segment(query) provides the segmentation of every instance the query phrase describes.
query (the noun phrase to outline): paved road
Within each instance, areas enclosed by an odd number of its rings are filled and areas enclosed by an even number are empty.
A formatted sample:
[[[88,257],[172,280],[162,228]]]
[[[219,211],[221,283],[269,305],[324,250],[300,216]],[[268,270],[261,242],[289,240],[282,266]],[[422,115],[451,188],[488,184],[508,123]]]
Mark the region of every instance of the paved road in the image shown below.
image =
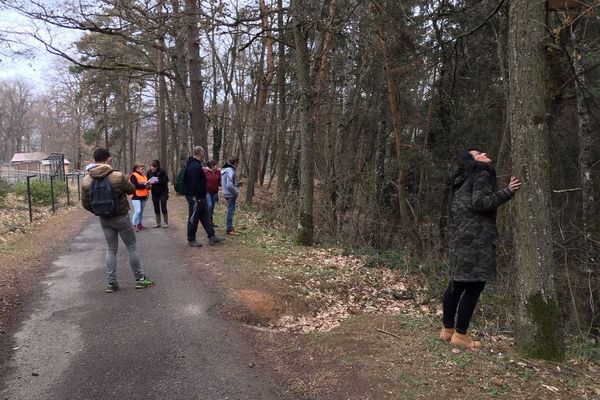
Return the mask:
[[[146,274],[158,283],[152,288],[135,290],[124,247],[120,242],[118,271],[121,291],[106,295],[103,264],[105,245],[98,221],[90,215],[90,222],[69,246],[72,251],[51,261],[48,274],[39,280],[40,294],[30,306],[19,331],[15,335],[8,375],[4,377],[0,400],[71,399],[277,399],[275,384],[256,359],[240,332],[240,326],[208,314],[207,310],[217,301],[217,294],[204,285],[190,262],[189,251],[197,251],[197,262],[207,262],[212,248],[188,249],[182,241],[185,234],[178,228],[148,230],[137,235]]]

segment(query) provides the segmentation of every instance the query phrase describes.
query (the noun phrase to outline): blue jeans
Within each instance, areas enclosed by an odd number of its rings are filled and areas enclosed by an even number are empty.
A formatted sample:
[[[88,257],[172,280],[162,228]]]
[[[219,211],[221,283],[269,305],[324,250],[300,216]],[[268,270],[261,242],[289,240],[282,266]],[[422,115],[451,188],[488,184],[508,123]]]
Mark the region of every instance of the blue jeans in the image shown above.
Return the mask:
[[[112,217],[100,217],[100,222],[107,244],[107,249],[105,259],[108,284],[112,284],[117,282],[116,270],[117,266],[118,237],[120,236],[124,243],[129,253],[129,264],[136,280],[144,278],[144,273],[142,269],[137,244],[136,237],[131,223],[128,214]]]
[[[142,224],[144,207],[145,207],[146,199],[142,199],[144,200],[132,200],[132,204],[134,208],[134,212],[132,218],[132,224],[135,225]]]
[[[226,226],[226,231],[230,231],[234,229],[233,222],[234,212],[235,214],[236,202],[237,198],[235,197],[226,197],[227,205]]]
[[[212,224],[213,222],[213,218],[214,210],[218,201],[218,193],[207,193],[206,198],[207,199],[208,213],[209,220]]]

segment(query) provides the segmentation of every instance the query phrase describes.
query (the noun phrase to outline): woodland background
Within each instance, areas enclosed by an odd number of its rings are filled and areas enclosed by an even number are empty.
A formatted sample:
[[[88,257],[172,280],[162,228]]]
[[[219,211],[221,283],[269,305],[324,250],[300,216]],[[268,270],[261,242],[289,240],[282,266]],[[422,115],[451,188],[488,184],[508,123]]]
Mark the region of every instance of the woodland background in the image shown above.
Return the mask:
[[[598,1],[448,0],[278,0],[232,1],[162,0],[42,1],[1,0],[1,6],[31,18],[37,29],[27,32],[1,32],[0,43],[4,56],[22,52],[18,35],[33,37],[60,60],[51,72],[52,88],[45,91],[24,80],[0,82],[0,161],[7,163],[15,152],[63,152],[77,170],[84,168],[96,146],[110,149],[117,168],[129,171],[135,162],[158,158],[172,175],[179,170],[195,144],[208,148],[208,158],[224,162],[233,155],[240,155],[245,202],[252,205],[258,189],[269,193],[269,201],[256,204],[297,233],[298,243],[328,242],[403,254],[425,274],[446,276],[446,201],[455,157],[461,149],[475,147],[491,155],[502,187],[513,173],[524,181],[523,191],[498,214],[502,240],[498,247],[500,279],[495,288],[500,303],[508,305],[500,318],[509,330],[514,324],[523,353],[546,358],[561,358],[564,338],[574,336],[597,342],[600,323],[600,274],[598,262],[598,148],[600,84],[600,5]],[[68,50],[57,45],[49,32],[79,31],[79,38]]]

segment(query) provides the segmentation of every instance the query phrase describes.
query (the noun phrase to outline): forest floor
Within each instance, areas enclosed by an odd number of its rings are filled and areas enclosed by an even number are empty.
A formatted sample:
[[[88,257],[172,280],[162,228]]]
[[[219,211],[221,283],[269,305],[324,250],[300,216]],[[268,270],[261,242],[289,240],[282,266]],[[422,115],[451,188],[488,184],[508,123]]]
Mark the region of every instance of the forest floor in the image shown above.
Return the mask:
[[[412,267],[390,269],[378,267],[370,258],[333,247],[300,247],[293,244],[293,238],[269,216],[242,206],[236,214],[236,229],[243,234],[235,238],[227,237],[225,245],[229,251],[228,268],[215,268],[224,263],[198,262],[197,267],[213,287],[222,289],[224,300],[209,312],[243,323],[250,339],[263,356],[262,363],[268,365],[286,388],[289,399],[426,399],[435,398],[458,399],[466,398],[545,399],[600,399],[600,367],[588,360],[572,357],[561,363],[535,361],[519,357],[515,351],[513,337],[479,332],[485,347],[478,351],[462,351],[438,340],[440,304],[431,300],[432,284]],[[61,244],[78,231],[85,211],[79,208],[63,208],[56,214],[41,218],[33,224],[15,229],[8,237],[4,233],[0,253],[0,335],[7,335],[32,287],[27,283],[44,269],[44,261],[61,251]],[[182,198],[173,195],[170,202],[171,219],[185,218],[186,206]],[[215,221],[222,233],[223,204],[219,204]]]

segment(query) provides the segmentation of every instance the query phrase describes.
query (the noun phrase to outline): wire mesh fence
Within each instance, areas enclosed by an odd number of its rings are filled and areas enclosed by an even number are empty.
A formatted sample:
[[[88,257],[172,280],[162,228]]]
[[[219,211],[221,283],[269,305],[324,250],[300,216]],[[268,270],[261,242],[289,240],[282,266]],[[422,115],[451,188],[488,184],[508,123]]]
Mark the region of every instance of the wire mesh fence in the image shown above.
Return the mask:
[[[50,212],[55,213],[58,209],[79,203],[81,198],[81,181],[86,172],[82,171],[74,171],[63,175],[51,174],[46,172],[21,170],[7,165],[0,165],[0,180],[11,201],[3,201],[0,207],[4,212],[22,213],[26,210],[29,222],[33,221],[37,215],[42,216]]]

